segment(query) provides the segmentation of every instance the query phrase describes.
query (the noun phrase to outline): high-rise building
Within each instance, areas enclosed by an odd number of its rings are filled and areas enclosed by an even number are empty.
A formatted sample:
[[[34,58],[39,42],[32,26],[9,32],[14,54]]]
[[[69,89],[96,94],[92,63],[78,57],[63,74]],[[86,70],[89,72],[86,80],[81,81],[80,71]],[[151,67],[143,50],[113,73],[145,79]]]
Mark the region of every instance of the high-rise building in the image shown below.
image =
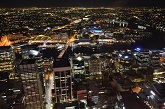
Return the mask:
[[[53,64],[54,76],[55,76],[54,79],[55,79],[54,82],[55,91],[52,93],[56,93],[55,94],[56,101],[54,102],[58,103],[67,102],[72,100],[72,81],[71,66],[69,60],[61,58],[59,59],[55,59]]]
[[[1,46],[0,49],[0,71],[12,71],[14,67],[14,63],[13,65],[15,59],[15,55],[13,51],[11,46]]]
[[[23,87],[25,98],[26,108],[29,109],[42,109],[42,100],[43,102],[42,96],[43,92],[42,77],[43,74],[41,72],[42,67],[42,63],[39,64],[37,60],[35,59],[24,59],[24,61],[23,59],[19,65],[19,73],[22,81]]]
[[[17,93],[13,93],[17,90],[18,94],[20,91],[20,87],[15,87],[16,85],[16,81],[18,82],[17,80],[19,79],[17,74],[15,72],[15,53],[12,48],[11,46],[3,46],[1,47],[0,48],[0,100],[1,98],[0,103],[0,108],[6,109],[10,107],[13,103],[10,101],[14,100],[17,95]]]

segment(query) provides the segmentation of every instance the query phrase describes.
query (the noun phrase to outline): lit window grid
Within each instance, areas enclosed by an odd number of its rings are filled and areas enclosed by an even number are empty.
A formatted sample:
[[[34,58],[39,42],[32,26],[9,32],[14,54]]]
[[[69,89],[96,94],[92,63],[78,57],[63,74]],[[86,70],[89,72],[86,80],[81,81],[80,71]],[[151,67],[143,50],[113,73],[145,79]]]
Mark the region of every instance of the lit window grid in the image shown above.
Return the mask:
[[[41,106],[41,104],[39,90],[38,82],[37,78],[38,80],[37,75],[36,66],[33,64],[29,64],[27,65],[20,65],[19,69],[21,74],[21,76],[20,74],[22,80],[24,92],[25,94],[25,102],[27,106],[27,109],[30,109],[36,107],[34,108],[39,109]]]
[[[55,84],[55,90],[56,98],[56,102],[64,102],[72,99],[72,85],[71,81],[72,83],[71,75],[71,71],[69,70],[67,71],[55,72],[55,82],[54,80]],[[58,83],[56,82],[59,81],[59,85],[57,86]],[[68,76],[67,74],[68,72]]]

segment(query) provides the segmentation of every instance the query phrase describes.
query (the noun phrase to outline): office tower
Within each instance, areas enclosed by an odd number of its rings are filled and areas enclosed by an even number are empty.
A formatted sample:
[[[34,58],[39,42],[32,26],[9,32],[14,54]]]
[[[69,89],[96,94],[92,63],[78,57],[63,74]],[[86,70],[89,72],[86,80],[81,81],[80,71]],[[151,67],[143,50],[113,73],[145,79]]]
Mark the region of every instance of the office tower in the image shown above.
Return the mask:
[[[0,48],[0,100],[2,97],[2,106],[1,104],[0,108],[6,108],[4,109],[11,107],[9,106],[13,106],[14,103],[10,101],[13,101],[11,100],[15,101],[17,97],[20,93],[21,92],[18,80],[19,80],[19,78],[17,74],[15,72],[15,52],[13,52],[13,50],[11,46],[3,46],[1,47]],[[1,103],[1,99],[0,101]],[[18,93],[15,93],[16,92]]]
[[[19,73],[22,81],[25,98],[25,101],[27,109],[42,109],[42,100],[43,102],[42,97],[43,92],[42,89],[43,91],[42,82],[42,76],[43,74],[41,72],[42,67],[42,63],[37,63],[39,62],[35,59],[24,59],[24,61],[23,59],[19,65]]]
[[[52,93],[56,93],[55,94],[56,101],[54,102],[58,103],[67,102],[72,100],[72,81],[71,66],[69,60],[61,58],[59,59],[55,59],[53,64],[54,76],[55,76],[54,79],[55,79],[54,82],[55,91]]]
[[[12,71],[14,67],[14,63],[13,65],[15,59],[15,55],[13,51],[11,46],[1,46],[0,49],[0,71]]]

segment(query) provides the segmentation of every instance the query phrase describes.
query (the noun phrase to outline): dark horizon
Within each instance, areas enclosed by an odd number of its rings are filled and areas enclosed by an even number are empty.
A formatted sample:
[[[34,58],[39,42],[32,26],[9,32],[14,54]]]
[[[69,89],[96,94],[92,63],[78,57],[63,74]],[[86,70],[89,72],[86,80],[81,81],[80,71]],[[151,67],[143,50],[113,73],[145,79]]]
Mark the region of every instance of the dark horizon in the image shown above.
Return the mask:
[[[35,7],[164,7],[165,1],[165,0],[87,0],[89,1],[81,0],[11,0],[0,0],[0,7],[3,8],[12,8]]]

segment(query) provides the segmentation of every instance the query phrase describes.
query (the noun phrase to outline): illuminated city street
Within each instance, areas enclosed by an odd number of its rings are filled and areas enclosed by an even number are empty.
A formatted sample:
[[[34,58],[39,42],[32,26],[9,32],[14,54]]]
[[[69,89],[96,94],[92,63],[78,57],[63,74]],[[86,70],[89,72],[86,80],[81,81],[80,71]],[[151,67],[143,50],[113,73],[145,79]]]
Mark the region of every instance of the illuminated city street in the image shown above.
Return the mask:
[[[45,87],[46,91],[44,92],[46,92],[45,96],[45,100],[47,104],[46,105],[46,109],[53,109],[52,104],[53,106],[52,102],[53,104],[52,99],[52,92],[54,80],[52,79],[54,78],[53,75],[55,74],[51,74],[48,76],[50,76],[47,84],[48,84],[46,88]]]

